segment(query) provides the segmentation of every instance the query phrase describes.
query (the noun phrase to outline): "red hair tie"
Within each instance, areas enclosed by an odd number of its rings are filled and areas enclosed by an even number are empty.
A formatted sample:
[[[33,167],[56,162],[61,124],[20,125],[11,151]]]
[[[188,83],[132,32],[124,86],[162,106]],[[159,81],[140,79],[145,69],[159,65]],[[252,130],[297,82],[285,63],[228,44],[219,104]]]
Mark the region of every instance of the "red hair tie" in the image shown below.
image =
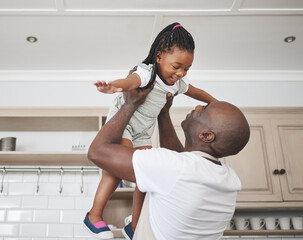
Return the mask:
[[[175,25],[172,30],[176,29],[174,28],[182,27],[183,29],[183,26],[179,24],[177,25]]]

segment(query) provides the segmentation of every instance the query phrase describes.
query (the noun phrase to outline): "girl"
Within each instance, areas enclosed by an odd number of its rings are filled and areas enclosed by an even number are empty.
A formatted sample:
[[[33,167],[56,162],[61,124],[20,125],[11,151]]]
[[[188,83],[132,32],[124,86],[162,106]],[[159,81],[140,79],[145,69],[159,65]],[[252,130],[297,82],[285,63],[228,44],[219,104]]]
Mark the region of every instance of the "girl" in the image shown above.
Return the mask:
[[[193,62],[195,45],[192,36],[183,26],[178,23],[173,23],[162,30],[158,35],[152,45],[149,54],[143,63],[139,64],[134,72],[123,79],[119,79],[109,83],[97,81],[95,85],[100,92],[107,93],[123,92],[140,87],[145,89],[154,83],[154,88],[147,97],[145,101],[134,114],[131,119],[123,134],[121,144],[138,149],[148,149],[152,147],[151,138],[155,125],[158,114],[166,102],[166,96],[168,92],[174,95],[182,93],[195,99],[208,103],[217,100],[204,91],[186,83],[183,78],[185,77]],[[101,239],[108,239],[113,238],[113,234],[103,220],[102,216],[104,208],[111,195],[115,191],[121,180],[105,172],[102,178],[97,190],[92,209],[87,214],[84,221],[85,225],[94,236]],[[145,195],[136,188],[134,192],[133,201],[132,222],[126,226],[122,231],[126,239],[132,239],[133,234],[138,220]],[[118,110],[124,102],[122,93],[116,97],[107,119],[109,120]]]

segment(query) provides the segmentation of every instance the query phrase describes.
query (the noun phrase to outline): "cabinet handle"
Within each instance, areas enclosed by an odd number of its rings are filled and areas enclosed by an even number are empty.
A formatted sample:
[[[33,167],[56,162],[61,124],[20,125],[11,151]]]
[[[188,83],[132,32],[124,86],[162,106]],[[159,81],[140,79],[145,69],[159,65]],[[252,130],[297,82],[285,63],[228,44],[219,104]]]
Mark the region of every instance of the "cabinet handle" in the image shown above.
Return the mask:
[[[277,175],[281,172],[277,169],[275,169],[273,172],[274,175]]]
[[[286,170],[285,169],[281,169],[279,172],[280,175],[282,175],[286,173]]]

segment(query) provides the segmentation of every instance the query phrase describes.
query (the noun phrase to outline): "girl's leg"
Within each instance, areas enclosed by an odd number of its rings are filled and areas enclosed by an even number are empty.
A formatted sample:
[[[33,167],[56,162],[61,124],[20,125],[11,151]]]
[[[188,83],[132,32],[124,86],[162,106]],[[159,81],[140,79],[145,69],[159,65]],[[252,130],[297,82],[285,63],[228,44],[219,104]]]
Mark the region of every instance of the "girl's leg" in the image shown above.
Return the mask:
[[[94,224],[100,221],[103,221],[103,211],[105,207],[106,204],[117,187],[121,181],[121,179],[117,178],[106,172],[102,177],[102,178],[97,189],[92,208],[89,212],[88,218],[91,223]],[[126,139],[122,139],[121,144],[127,146],[132,147],[132,144],[130,140]]]
[[[143,204],[145,196],[145,193],[140,192],[138,188],[139,187],[136,187],[133,196],[133,202],[132,217],[132,221],[131,225],[133,232],[135,231],[139,218]],[[137,149],[149,149],[152,147],[150,146],[145,146],[136,148]]]

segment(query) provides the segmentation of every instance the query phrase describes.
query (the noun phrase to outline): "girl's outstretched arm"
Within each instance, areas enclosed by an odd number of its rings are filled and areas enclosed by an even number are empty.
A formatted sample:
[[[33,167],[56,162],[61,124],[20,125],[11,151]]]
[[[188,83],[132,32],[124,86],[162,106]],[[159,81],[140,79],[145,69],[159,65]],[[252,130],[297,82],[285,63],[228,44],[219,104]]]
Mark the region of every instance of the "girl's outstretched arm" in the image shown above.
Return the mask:
[[[208,93],[201,89],[195,87],[190,84],[189,85],[188,91],[184,94],[186,95],[200,101],[207,103],[209,103],[213,101],[218,101],[217,99],[212,96]]]
[[[98,92],[99,91],[105,93],[110,93],[123,92],[138,88],[141,84],[141,80],[138,74],[129,74],[126,78],[122,79],[118,79],[111,82],[110,80],[107,84],[105,81],[98,81],[93,84],[97,87]]]

